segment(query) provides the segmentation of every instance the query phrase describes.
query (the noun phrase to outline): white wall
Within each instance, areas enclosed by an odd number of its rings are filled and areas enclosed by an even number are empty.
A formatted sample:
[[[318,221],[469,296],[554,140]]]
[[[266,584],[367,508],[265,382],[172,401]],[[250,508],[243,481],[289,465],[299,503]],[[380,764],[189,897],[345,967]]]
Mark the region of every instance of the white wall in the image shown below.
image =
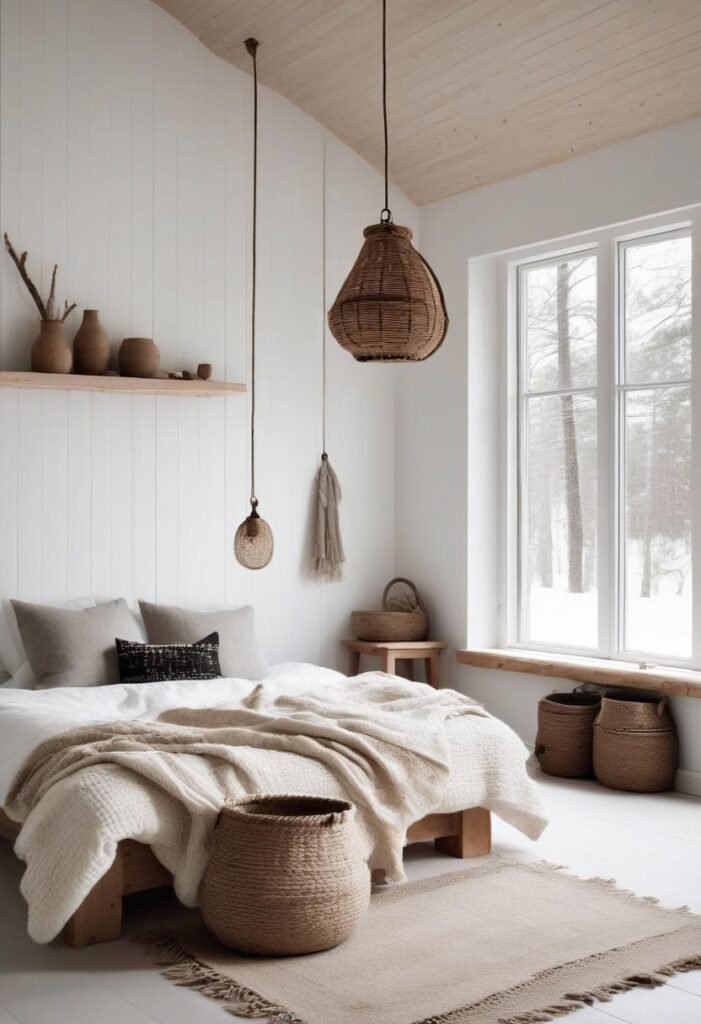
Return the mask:
[[[500,519],[500,449],[498,353],[489,341],[494,332],[482,329],[490,313],[489,304],[468,303],[468,284],[482,296],[495,294],[494,282],[489,282],[489,262],[468,264],[472,258],[556,238],[701,202],[701,120],[697,119],[564,163],[421,208],[421,248],[442,282],[451,319],[450,331],[440,351],[425,364],[398,370],[396,414],[397,568],[415,579],[430,600],[434,632],[456,647],[497,645],[500,557],[505,545],[497,530]],[[470,691],[518,729],[527,740],[533,740],[537,697],[554,689],[553,683],[503,672],[461,669],[452,663],[449,676],[453,684]],[[682,733],[682,766],[689,772],[701,773],[701,706],[694,700],[675,701],[675,711]],[[683,776],[686,785],[701,788],[701,774]]]
[[[393,378],[391,369],[357,365],[331,340],[329,346],[329,452],[343,485],[342,524],[348,559],[346,582],[329,586],[308,581],[313,483],[321,446],[322,200],[324,134],[320,126],[280,97],[262,88],[260,115],[258,486],[261,510],[275,529],[276,551],[272,566],[256,574],[241,569],[232,556],[233,530],[248,511],[247,397],[204,399],[0,390],[0,594],[50,602],[89,593],[193,604],[254,603],[269,658],[336,662],[350,609],[375,604],[394,567]],[[128,334],[155,337],[165,369],[210,362],[218,379],[246,380],[249,299],[251,78],[210,54],[189,32],[149,0],[0,0],[0,226],[29,256],[29,268],[46,293],[52,263],[59,262],[59,295],[99,311],[115,345]],[[337,140],[328,139],[328,285],[330,301],[359,251],[363,227],[377,218],[382,196],[379,176]],[[37,329],[33,307],[8,256],[0,252],[0,369],[29,368],[29,346]],[[416,211],[401,195],[392,197],[398,216],[413,225]],[[77,311],[67,325],[71,337],[81,321]]]

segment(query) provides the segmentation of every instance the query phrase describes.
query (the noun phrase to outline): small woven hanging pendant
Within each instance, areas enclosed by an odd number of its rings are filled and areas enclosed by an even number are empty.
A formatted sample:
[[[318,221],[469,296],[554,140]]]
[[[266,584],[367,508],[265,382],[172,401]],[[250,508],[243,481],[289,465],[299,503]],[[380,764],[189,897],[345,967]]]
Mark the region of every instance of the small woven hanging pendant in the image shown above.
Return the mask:
[[[409,228],[393,224],[389,207],[387,87],[386,46],[386,0],[382,0],[382,94],[384,137],[384,205],[379,222],[364,229],[365,242],[353,267],[328,314],[329,327],[337,341],[359,361],[422,361],[435,352],[445,337],[449,322],[441,287],[429,265],[411,244],[412,233]]]
[[[251,502],[251,513],[240,525],[236,532],[234,542],[234,550],[237,561],[246,568],[253,569],[259,569],[264,567],[271,561],[274,548],[274,541],[272,531],[268,523],[260,517],[256,509],[258,501],[254,498]]]
[[[251,512],[236,530],[234,541],[234,553],[237,560],[244,567],[253,570],[264,568],[272,559],[274,548],[274,541],[271,526],[257,513],[258,501],[255,492],[255,364],[256,322],[256,266],[257,244],[257,123],[258,95],[256,55],[259,44],[257,40],[250,38],[245,41],[245,46],[253,61],[254,95],[253,137],[253,213],[252,236],[252,296],[251,319],[251,491],[250,498]]]

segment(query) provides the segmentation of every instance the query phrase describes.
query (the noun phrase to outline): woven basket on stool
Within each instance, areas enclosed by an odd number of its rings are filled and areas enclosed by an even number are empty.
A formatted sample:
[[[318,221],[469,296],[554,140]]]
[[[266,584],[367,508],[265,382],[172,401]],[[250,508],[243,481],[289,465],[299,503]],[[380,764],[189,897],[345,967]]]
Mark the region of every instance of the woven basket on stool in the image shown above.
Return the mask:
[[[648,694],[615,691],[607,694],[602,701],[601,710],[594,725],[594,769],[597,780],[603,785],[611,788],[636,792],[659,792],[672,788],[678,764],[678,741],[675,727],[666,698]]]
[[[200,901],[204,922],[222,944],[245,953],[263,955],[289,955],[315,952],[337,945],[348,936],[368,908],[370,896],[370,874],[362,852],[352,804],[345,801],[311,796],[254,796],[224,805],[216,830],[212,856],[201,886]]]
[[[351,616],[351,629],[355,639],[373,642],[397,642],[420,641],[427,638],[429,631],[429,622],[415,585],[411,580],[403,577],[394,577],[385,587],[382,598],[383,611],[352,611]],[[397,584],[405,585],[413,593],[414,607],[409,610],[397,610],[392,608],[390,601],[390,591]]]
[[[572,778],[584,778],[592,775],[593,765],[592,759],[593,725],[600,708],[600,698],[598,694],[573,692],[550,694],[538,703],[538,729],[535,750],[541,769],[546,773],[554,776]]]

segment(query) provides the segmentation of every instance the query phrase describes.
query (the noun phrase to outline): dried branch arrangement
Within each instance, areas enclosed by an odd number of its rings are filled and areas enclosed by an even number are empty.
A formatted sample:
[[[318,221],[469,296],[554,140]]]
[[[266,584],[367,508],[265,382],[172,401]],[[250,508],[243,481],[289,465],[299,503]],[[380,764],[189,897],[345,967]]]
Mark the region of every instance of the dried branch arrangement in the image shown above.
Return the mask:
[[[58,316],[55,309],[55,290],[58,265],[54,265],[51,281],[50,291],[46,303],[42,299],[38,290],[27,273],[26,264],[28,253],[24,250],[19,257],[13,246],[7,233],[5,231],[4,236],[5,245],[40,314],[41,319],[47,321],[59,320],[63,323],[75,307],[75,302],[69,305],[67,300],[64,304],[64,311],[62,316]]]

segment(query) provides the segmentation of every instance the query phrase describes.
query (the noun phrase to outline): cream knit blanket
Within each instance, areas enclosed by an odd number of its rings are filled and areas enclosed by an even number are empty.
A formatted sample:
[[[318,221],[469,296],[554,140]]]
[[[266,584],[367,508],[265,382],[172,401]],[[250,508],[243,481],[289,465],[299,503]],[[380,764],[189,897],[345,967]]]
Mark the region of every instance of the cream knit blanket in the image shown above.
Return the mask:
[[[41,743],[21,768],[8,795],[6,809],[11,817],[24,822],[15,850],[28,865],[21,886],[29,907],[29,933],[38,942],[50,941],[113,862],[118,843],[127,837],[151,844],[155,855],[173,875],[177,893],[184,903],[195,906],[216,817],[225,800],[257,792],[310,792],[309,779],[315,779],[313,792],[345,797],[355,803],[369,864],[386,868],[389,880],[403,880],[402,851],[407,828],[437,806],[449,776],[450,752],[446,729],[447,720],[464,715],[488,717],[480,706],[453,690],[436,691],[378,673],[299,695],[269,696],[263,684],[235,706],[167,711],[156,721],[114,721],[72,730]],[[312,761],[327,771],[309,773]]]

